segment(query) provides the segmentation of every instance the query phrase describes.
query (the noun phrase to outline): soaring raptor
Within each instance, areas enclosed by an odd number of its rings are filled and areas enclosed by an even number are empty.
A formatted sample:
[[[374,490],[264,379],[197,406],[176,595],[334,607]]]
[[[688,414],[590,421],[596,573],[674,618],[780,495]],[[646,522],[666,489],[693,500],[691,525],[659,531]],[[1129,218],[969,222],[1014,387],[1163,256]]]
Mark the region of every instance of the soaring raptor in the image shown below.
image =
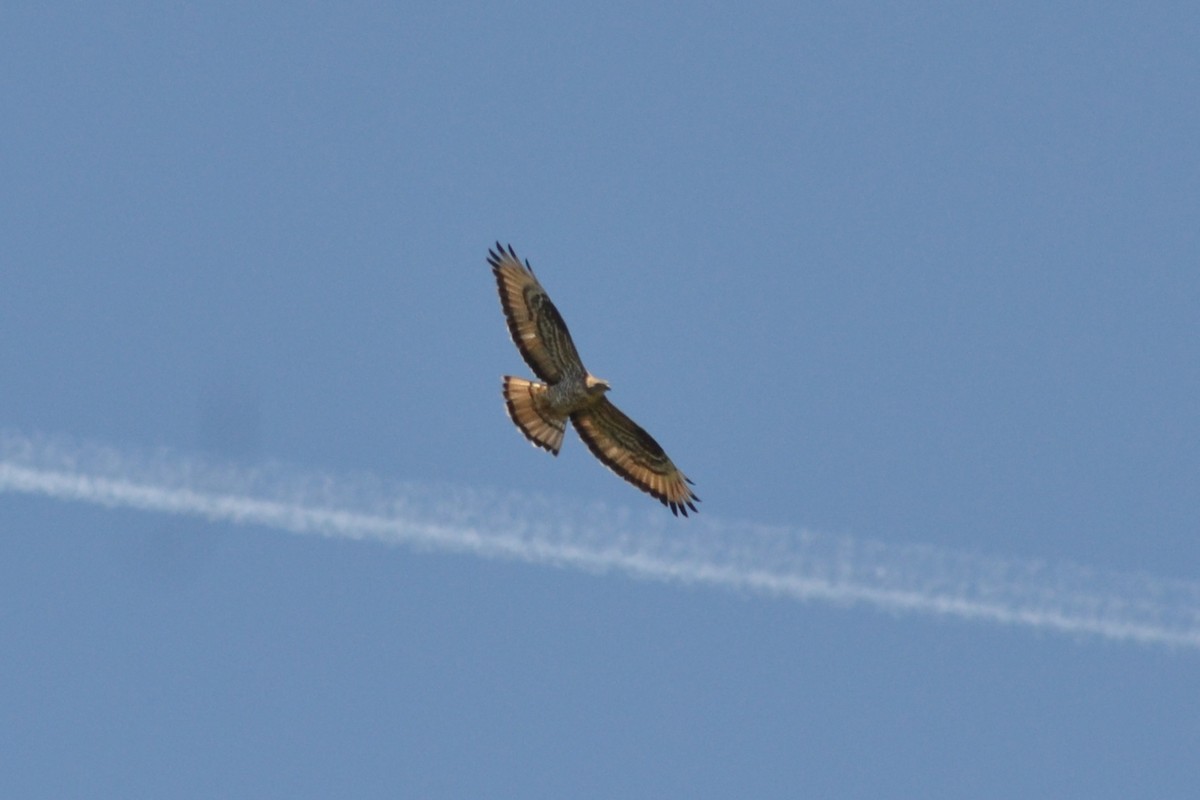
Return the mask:
[[[590,374],[584,367],[562,317],[534,275],[528,261],[521,262],[510,245],[506,248],[497,243],[487,256],[498,284],[501,303],[512,339],[529,366],[545,383],[534,382],[511,376],[503,377],[503,393],[510,418],[530,442],[556,456],[560,450],[568,418],[594,455],[619,476],[661,501],[676,515],[697,511],[694,503],[700,500],[689,487],[692,482],[675,466],[655,439],[606,399],[609,383]]]

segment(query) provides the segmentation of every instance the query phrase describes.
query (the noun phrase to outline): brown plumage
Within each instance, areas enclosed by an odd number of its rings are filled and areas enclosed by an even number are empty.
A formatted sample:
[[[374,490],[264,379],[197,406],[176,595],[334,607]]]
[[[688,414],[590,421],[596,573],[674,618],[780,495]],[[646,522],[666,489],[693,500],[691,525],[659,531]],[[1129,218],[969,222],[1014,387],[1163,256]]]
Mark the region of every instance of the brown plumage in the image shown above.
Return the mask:
[[[607,400],[608,383],[587,373],[561,316],[526,262],[521,262],[510,245],[507,249],[498,243],[487,258],[495,276],[506,321],[514,343],[530,367],[545,384],[505,375],[503,393],[510,418],[530,442],[556,456],[560,450],[568,418],[594,455],[619,476],[661,501],[676,515],[695,512],[698,498],[689,486],[692,482],[675,466],[655,439]]]

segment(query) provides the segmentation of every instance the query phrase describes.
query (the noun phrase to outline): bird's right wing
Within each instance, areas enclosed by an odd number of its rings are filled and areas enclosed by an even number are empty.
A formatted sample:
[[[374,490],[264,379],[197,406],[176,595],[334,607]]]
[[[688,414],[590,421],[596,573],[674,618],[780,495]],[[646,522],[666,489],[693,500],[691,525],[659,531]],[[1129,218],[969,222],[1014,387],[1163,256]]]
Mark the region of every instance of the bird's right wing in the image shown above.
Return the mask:
[[[558,382],[564,375],[575,374],[581,376],[586,373],[563,319],[526,262],[522,263],[510,246],[506,249],[497,242],[495,249],[489,251],[488,260],[497,281],[502,306],[512,339],[526,361],[540,379],[552,384]]]

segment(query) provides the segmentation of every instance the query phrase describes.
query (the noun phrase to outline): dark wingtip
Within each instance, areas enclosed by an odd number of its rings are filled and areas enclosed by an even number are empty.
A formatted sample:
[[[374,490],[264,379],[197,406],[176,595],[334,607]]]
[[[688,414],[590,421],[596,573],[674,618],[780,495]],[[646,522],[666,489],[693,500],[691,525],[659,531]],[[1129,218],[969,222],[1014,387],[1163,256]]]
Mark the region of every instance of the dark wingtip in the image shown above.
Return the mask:
[[[499,266],[499,262],[504,258],[510,258],[520,264],[522,261],[517,255],[511,243],[504,245],[497,240],[493,248],[489,249],[488,258],[488,263],[496,270]],[[533,273],[533,269],[527,258],[523,263],[525,268],[531,273]]]
[[[488,255],[488,260],[494,265],[502,259],[506,257],[516,258],[516,257],[511,245],[506,246],[497,240],[493,246],[489,248]]]
[[[672,501],[665,503],[676,517],[681,516],[685,518],[689,516],[689,508],[693,513],[697,513],[697,510],[691,502],[686,500],[682,501]]]

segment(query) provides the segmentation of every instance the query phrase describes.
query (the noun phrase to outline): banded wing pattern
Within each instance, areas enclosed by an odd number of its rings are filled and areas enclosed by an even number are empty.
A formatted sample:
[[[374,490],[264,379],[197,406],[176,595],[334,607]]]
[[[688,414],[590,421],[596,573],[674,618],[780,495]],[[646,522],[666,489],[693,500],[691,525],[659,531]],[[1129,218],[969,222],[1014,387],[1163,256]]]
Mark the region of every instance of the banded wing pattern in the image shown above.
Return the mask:
[[[560,314],[534,275],[527,262],[522,263],[510,246],[506,249],[498,243],[489,253],[488,261],[496,278],[503,310],[512,339],[525,360],[538,377],[552,385],[569,376],[583,376],[585,370],[565,323]]]
[[[688,485],[692,482],[677,468],[651,436],[605,398],[609,384],[586,371],[562,317],[526,262],[520,261],[512,247],[497,244],[488,254],[509,332],[522,357],[545,384],[504,375],[503,392],[508,415],[529,442],[555,455],[559,454],[568,417],[592,453],[616,474],[659,500],[677,516],[697,511],[698,498]]]
[[[675,466],[658,443],[644,430],[605,398],[591,408],[571,414],[571,421],[582,439],[597,458],[619,476],[656,498],[677,515],[687,516],[689,510],[696,512],[695,502],[700,500],[689,486],[692,482]]]

